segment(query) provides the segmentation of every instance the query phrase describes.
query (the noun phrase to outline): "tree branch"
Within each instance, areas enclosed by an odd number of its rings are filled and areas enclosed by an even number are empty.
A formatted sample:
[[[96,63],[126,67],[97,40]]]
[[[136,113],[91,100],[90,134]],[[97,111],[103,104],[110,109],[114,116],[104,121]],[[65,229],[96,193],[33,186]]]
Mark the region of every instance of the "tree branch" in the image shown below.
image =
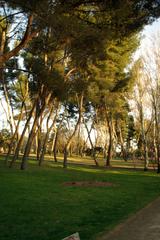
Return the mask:
[[[0,66],[1,66],[6,62],[12,57],[16,55],[17,55],[17,53],[27,45],[30,40],[34,37],[36,37],[37,33],[38,32],[35,32],[31,33],[31,29],[33,20],[33,15],[30,15],[28,19],[28,22],[25,33],[21,41],[14,49],[9,52],[5,53],[1,55],[0,56]]]
[[[14,16],[20,14],[24,13],[24,11],[20,11],[9,15],[7,15],[4,17],[0,19],[0,22],[4,21],[6,19]]]

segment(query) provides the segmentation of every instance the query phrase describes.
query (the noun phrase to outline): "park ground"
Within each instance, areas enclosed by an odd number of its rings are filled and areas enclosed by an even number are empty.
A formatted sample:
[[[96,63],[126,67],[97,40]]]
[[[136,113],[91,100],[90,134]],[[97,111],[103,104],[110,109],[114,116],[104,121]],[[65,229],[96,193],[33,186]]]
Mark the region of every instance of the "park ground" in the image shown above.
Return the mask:
[[[30,161],[28,169],[24,171],[19,170],[18,163],[12,170],[4,165],[4,158],[1,156],[0,168],[0,239],[7,240],[31,240],[35,239],[42,240],[60,240],[69,235],[78,231],[82,240],[94,240],[99,239],[103,234],[108,232],[114,228],[118,224],[123,222],[155,199],[160,196],[160,176],[154,171],[147,172],[116,168],[109,169],[101,168],[98,169],[92,166],[77,165],[70,163],[67,169],[63,169],[61,163],[54,163],[50,161],[46,161],[42,167],[38,167],[35,161]],[[101,185],[98,184],[100,181]]]
[[[128,219],[123,223],[120,224],[108,233],[101,236],[100,236],[99,240],[150,240],[159,240],[160,238],[160,224],[159,226],[160,218],[160,197],[159,197],[137,213]]]

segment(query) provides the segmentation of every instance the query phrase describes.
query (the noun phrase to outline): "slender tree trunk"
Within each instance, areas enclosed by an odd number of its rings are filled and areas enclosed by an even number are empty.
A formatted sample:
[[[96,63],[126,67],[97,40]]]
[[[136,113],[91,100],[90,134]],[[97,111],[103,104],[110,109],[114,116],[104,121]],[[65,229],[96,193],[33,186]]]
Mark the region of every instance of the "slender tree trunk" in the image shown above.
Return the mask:
[[[21,134],[21,136],[18,143],[16,148],[15,151],[14,155],[11,162],[10,163],[10,167],[12,167],[16,160],[17,159],[18,159],[20,148],[22,144],[24,136],[28,127],[29,123],[31,119],[36,106],[37,99],[35,100],[29,115],[23,130]]]
[[[70,147],[72,140],[76,133],[81,122],[82,115],[83,101],[83,93],[80,97],[79,102],[78,100],[79,104],[78,102],[79,108],[79,115],[78,120],[76,124],[75,128],[72,134],[65,145],[64,150],[64,154],[63,167],[66,168],[67,168],[67,160]]]
[[[8,90],[4,79],[3,82],[3,90],[5,99],[7,106],[7,110],[8,118],[7,120],[10,126],[11,131],[12,135],[14,134],[14,130],[15,126],[13,115],[11,108],[8,94]],[[3,74],[2,72],[2,77],[4,78]]]
[[[160,104],[158,100],[156,103],[154,94],[152,94],[153,100],[154,117],[154,139],[155,153],[155,157],[157,164],[157,173],[160,173],[160,106],[159,106]],[[158,84],[157,89],[158,90],[160,91],[159,86]],[[158,106],[157,104],[158,101]]]
[[[39,164],[42,148],[42,123],[46,115],[45,113],[42,118],[42,114],[39,120],[38,121],[37,129],[35,133],[35,138],[38,138],[36,139],[37,141],[36,156],[37,161]]]
[[[46,107],[51,96],[51,94],[49,94],[47,98],[44,101],[43,106],[42,104],[41,109],[38,110],[38,112],[35,117],[32,127],[31,131],[29,135],[28,140],[26,145],[24,154],[22,159],[21,166],[21,170],[24,170],[26,168],[27,162],[28,157],[30,152],[31,146],[31,145],[36,134],[36,130],[38,123],[38,119],[41,118],[42,115],[45,109],[45,107]],[[44,90],[45,92],[44,88],[42,91]]]
[[[158,143],[157,146],[157,173],[160,173],[160,147]]]
[[[51,151],[51,155],[52,155],[54,147],[55,138],[56,132],[54,128],[53,139],[52,140]]]
[[[58,137],[59,131],[56,131],[55,135],[56,133],[55,137],[53,150],[54,160],[56,163],[57,161],[57,147]]]
[[[36,153],[37,162],[39,162],[40,158],[41,148],[42,142],[42,138],[41,140],[42,136],[42,128],[41,123],[42,125],[42,118],[39,123],[39,125],[36,136],[37,140],[36,138],[37,142],[37,146]]]
[[[89,141],[92,149],[92,156],[96,166],[99,166],[98,162],[96,158],[96,155],[95,148],[92,141],[91,137],[90,133],[91,135],[91,131],[89,131],[87,124],[84,122],[87,132]],[[92,131],[92,126],[91,129]]]
[[[148,151],[147,142],[145,138],[144,140],[144,161],[145,159],[144,164],[144,171],[147,171],[148,170],[149,162],[148,155]]]
[[[112,121],[112,117],[108,118],[110,117],[107,117],[107,121],[109,136],[109,142],[107,156],[106,162],[106,166],[109,167],[110,165],[111,160],[112,158],[112,154],[113,140],[113,130]]]
[[[24,170],[26,167],[27,159],[30,151],[31,145],[33,141],[35,134],[37,126],[37,123],[39,116],[36,116],[34,120],[32,128],[30,133],[28,139],[25,149],[21,164],[21,170]]]
[[[141,130],[143,142],[143,147],[144,163],[144,171],[147,171],[148,169],[149,162],[148,159],[148,152],[147,143],[146,136],[144,128],[144,116],[142,103],[140,103],[139,106],[140,110],[139,108],[140,114]]]
[[[160,84],[158,80],[157,87],[158,94],[159,98],[158,96],[157,107],[157,115],[156,119],[157,131],[157,142],[156,140],[157,144],[157,173],[160,173]]]
[[[89,131],[89,133],[88,135],[88,131],[87,133],[87,137],[85,141],[84,142],[82,147],[84,152],[85,152],[85,151],[89,137],[88,136],[89,134],[90,136],[92,129],[92,125]],[[86,128],[87,124],[85,125],[84,118],[83,121],[85,126]]]
[[[44,156],[46,152],[46,146],[48,141],[49,135],[55,124],[57,118],[59,103],[58,103],[55,116],[54,117],[53,121],[50,127],[49,128],[49,123],[51,116],[53,112],[53,105],[52,107],[49,115],[47,121],[47,130],[43,144],[42,150],[39,162],[39,166],[41,166],[41,165],[44,160]]]
[[[4,72],[3,67],[5,66],[5,62],[1,62],[0,65],[0,81],[2,84],[4,96],[7,106],[7,112],[6,110],[8,118],[7,120],[10,126],[11,131],[12,135],[14,134],[14,130],[15,124],[12,110],[11,105],[11,103],[9,97],[8,90],[5,79],[4,78]],[[7,34],[8,26],[7,23],[5,27],[1,27],[1,31],[0,48],[0,58],[5,54],[5,50],[7,39]]]
[[[159,126],[160,122],[159,124],[157,117],[156,120],[156,153],[157,167],[157,173],[160,173],[160,143],[159,130]]]
[[[79,125],[77,137],[77,142],[76,149],[76,153],[79,157],[80,153],[80,125]]]
[[[73,149],[72,142],[69,149],[69,156],[72,157],[73,155]]]
[[[0,56],[2,56],[4,54],[6,42],[7,28],[7,26],[4,28],[1,27],[1,33],[0,38],[1,36],[0,41]],[[1,62],[3,63],[0,63],[0,83],[4,84],[4,71],[3,67],[5,66],[5,62]]]
[[[122,134],[122,130],[120,126],[119,126],[120,140],[121,150],[122,156],[125,161],[127,161],[125,148],[124,147],[124,142]]]
[[[57,146],[59,133],[63,123],[63,121],[65,117],[66,108],[63,115],[63,116],[56,130],[55,135],[54,143],[53,148],[54,161],[57,162]]]
[[[48,129],[47,128],[47,132],[46,132],[43,144],[40,156],[39,161],[39,166],[41,166],[43,161],[44,161],[44,156],[46,152],[46,149],[47,145],[46,147],[48,140],[50,131],[52,130]]]
[[[154,141],[153,139],[154,145],[154,159],[157,165],[157,173],[159,173],[160,171],[159,156],[158,151],[159,153],[158,138],[158,134],[160,133],[157,133],[157,125],[156,120],[155,118],[154,127]]]
[[[67,146],[65,146],[64,150],[64,154],[63,167],[66,168],[67,168],[67,163],[68,155],[69,147]]]
[[[22,118],[23,112],[24,102],[22,102],[21,108],[21,112],[19,116],[15,131],[11,139],[11,141],[9,147],[8,152],[6,156],[6,160],[5,158],[6,164],[7,164],[9,156],[10,156],[12,149],[14,145],[14,141],[18,133],[19,125]]]

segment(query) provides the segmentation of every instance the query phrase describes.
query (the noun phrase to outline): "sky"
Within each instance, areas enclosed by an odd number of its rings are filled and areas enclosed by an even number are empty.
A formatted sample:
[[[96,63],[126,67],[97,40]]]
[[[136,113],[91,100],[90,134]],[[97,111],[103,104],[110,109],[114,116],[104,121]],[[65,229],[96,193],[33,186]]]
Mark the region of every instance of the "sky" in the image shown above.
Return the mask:
[[[145,52],[146,47],[149,47],[151,43],[150,40],[151,36],[152,36],[157,32],[159,31],[160,33],[160,17],[159,19],[155,21],[150,25],[145,26],[141,34],[141,43],[139,48],[136,52],[135,55],[137,58],[142,51],[142,54],[144,50]]]

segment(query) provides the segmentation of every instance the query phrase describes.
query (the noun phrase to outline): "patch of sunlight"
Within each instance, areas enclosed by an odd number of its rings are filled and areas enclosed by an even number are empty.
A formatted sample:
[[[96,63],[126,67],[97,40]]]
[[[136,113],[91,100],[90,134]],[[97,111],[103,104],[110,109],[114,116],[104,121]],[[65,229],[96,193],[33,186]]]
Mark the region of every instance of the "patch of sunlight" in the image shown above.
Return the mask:
[[[53,162],[55,163],[51,162],[47,164],[48,167],[53,168],[63,168],[62,164],[61,163],[57,163]]]
[[[144,172],[143,169],[140,171],[136,171],[136,168],[135,170],[121,169],[115,170],[114,167],[109,169],[105,168],[101,169],[99,168],[86,166],[82,165],[83,166],[77,165],[70,165],[71,164],[71,160],[69,164],[67,169],[70,170],[85,172],[92,173],[105,174],[109,175],[107,174],[125,175],[136,176],[156,177],[160,177],[160,175],[155,172],[147,171],[149,172]],[[48,161],[44,163],[46,164],[42,166],[52,169],[55,168],[63,168],[62,162],[60,159],[62,157],[58,157],[58,161],[60,160],[60,162],[54,163],[56,162]],[[37,163],[34,159],[30,159],[29,162],[32,166],[36,166],[37,164]]]
[[[131,171],[125,170],[120,170],[106,169],[102,169],[90,168],[75,166],[69,166],[68,169],[75,170],[75,171],[79,171],[91,173],[97,173],[108,174],[125,175],[135,176],[139,175],[137,176],[155,177],[160,177],[160,175],[155,172],[147,172],[132,170]]]
[[[106,172],[99,169],[85,168],[79,168],[78,166],[78,170],[76,167],[69,167],[69,169],[76,170],[76,171],[80,171],[92,173],[101,173],[99,172],[103,173]]]

